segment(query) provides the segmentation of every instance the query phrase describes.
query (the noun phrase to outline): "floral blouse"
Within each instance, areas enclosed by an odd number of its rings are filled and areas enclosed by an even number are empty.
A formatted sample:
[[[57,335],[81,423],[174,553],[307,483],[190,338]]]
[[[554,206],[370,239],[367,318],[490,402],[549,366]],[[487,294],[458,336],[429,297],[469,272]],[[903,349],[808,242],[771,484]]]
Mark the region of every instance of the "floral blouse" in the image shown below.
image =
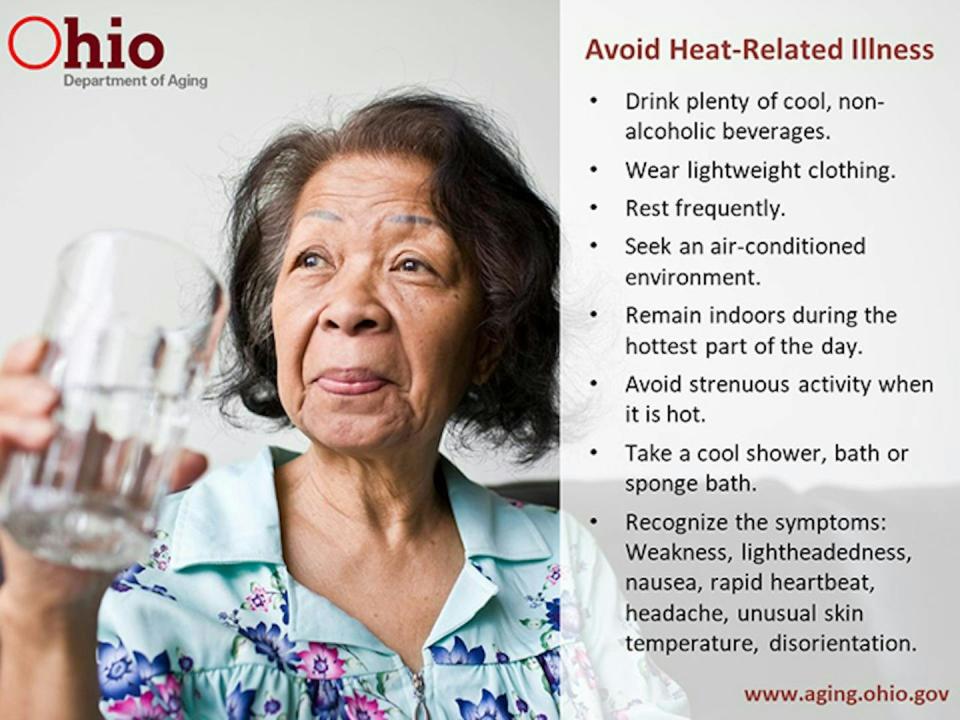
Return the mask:
[[[466,479],[447,459],[440,459],[451,506],[467,558],[423,649],[423,669],[416,673],[357,620],[292,578],[284,565],[273,468],[296,455],[272,446],[247,463],[218,468],[188,489],[165,500],[150,557],[119,574],[105,596],[99,618],[97,658],[103,717],[112,719],[349,720],[558,720],[562,718],[670,718],[687,712],[684,693],[641,655],[627,655],[618,639],[632,630],[616,620],[621,614],[614,586],[598,592],[597,579],[612,585],[612,572],[585,532],[551,509],[507,501]]]

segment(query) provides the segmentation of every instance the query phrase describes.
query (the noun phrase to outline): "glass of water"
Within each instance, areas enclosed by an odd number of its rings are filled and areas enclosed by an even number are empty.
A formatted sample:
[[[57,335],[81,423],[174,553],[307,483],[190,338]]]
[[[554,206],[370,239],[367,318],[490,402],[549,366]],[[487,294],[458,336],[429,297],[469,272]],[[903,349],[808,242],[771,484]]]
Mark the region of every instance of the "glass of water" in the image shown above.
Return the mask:
[[[82,568],[113,570],[132,564],[147,550],[159,502],[166,493],[192,407],[200,392],[229,308],[226,288],[196,253],[171,241],[138,232],[112,230],[91,233],[70,244],[58,258],[56,287],[42,330],[49,343],[40,374],[60,391],[61,401],[55,416],[59,429],[48,449],[41,453],[18,453],[12,457],[0,486],[0,520],[19,543],[41,558]]]

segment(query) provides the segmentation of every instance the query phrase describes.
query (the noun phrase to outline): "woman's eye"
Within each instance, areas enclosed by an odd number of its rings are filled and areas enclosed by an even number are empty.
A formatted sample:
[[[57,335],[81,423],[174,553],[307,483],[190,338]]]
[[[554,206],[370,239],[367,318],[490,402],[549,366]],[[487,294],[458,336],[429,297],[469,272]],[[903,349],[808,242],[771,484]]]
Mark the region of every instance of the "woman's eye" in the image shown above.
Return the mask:
[[[429,270],[429,267],[423,262],[414,258],[404,258],[399,265],[399,269],[406,272],[415,272],[421,270]]]
[[[320,267],[327,263],[326,261],[322,256],[315,252],[305,252],[298,257],[297,262],[297,266],[309,268],[315,268]]]

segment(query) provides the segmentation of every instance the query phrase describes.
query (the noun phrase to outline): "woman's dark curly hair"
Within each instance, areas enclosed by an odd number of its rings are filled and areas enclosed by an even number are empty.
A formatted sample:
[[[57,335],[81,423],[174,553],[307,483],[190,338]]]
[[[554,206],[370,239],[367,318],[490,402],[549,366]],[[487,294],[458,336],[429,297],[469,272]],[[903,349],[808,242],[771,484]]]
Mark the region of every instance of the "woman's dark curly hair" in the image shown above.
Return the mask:
[[[484,316],[479,331],[500,350],[497,366],[484,384],[470,386],[452,416],[450,428],[464,446],[474,439],[515,447],[520,462],[532,462],[554,447],[558,439],[557,376],[559,321],[556,287],[559,259],[559,228],[555,210],[534,190],[515,145],[480,107],[433,93],[402,93],[383,97],[350,114],[340,128],[290,127],[273,139],[251,163],[236,188],[229,220],[230,254],[228,281],[232,299],[229,325],[234,354],[215,391],[225,416],[234,420],[228,406],[237,396],[251,412],[290,425],[277,393],[277,365],[271,319],[271,301],[295,207],[303,187],[320,168],[338,156],[353,154],[414,156],[432,164],[432,202],[441,224],[466,254],[483,290]]]

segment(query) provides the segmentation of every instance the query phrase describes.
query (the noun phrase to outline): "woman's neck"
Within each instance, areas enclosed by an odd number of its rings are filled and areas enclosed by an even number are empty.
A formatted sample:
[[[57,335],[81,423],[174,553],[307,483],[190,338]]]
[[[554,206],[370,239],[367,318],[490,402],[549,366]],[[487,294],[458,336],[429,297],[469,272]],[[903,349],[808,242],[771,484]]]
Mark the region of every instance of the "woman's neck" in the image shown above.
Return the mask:
[[[327,536],[334,533],[341,538],[374,543],[386,548],[402,546],[417,538],[428,536],[440,517],[449,517],[450,512],[442,485],[435,482],[439,449],[399,452],[384,456],[351,457],[313,444],[305,453],[278,468],[276,475],[282,522],[291,528]]]
[[[438,454],[436,448],[383,462],[332,455],[315,448],[276,470],[284,560],[291,578],[310,591],[321,596],[366,627],[388,647],[398,653],[408,667],[418,669],[422,666],[424,646],[465,563],[464,550],[442,482],[434,482]]]

